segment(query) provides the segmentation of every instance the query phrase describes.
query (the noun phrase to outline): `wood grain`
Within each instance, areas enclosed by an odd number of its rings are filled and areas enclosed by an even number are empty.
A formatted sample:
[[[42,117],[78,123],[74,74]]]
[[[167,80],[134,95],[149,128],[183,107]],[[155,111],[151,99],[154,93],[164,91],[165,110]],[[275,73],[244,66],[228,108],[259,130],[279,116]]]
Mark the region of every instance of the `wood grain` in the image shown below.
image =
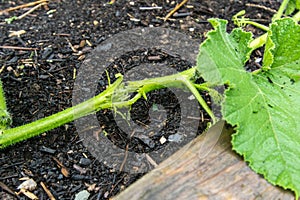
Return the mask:
[[[232,132],[232,128],[223,128],[221,136],[212,150],[205,157],[200,156],[208,152],[199,152],[203,146],[204,142],[207,147],[209,142],[214,145],[213,141],[206,137],[215,137],[213,132],[206,135],[201,135],[196,138],[189,144],[181,149],[159,165],[152,171],[143,177],[117,196],[111,199],[116,200],[141,200],[145,199],[150,200],[189,199],[187,200],[206,199],[218,200],[225,199],[274,199],[289,200],[294,199],[293,193],[274,186],[270,184],[259,175],[252,171],[242,159],[236,153],[231,150],[231,145],[230,141]]]

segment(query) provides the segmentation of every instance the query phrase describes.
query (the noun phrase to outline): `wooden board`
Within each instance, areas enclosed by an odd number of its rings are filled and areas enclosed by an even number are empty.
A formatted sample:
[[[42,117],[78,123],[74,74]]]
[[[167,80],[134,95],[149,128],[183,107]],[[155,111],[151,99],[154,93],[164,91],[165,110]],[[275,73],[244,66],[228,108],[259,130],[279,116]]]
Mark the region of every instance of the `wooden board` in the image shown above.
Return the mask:
[[[217,133],[208,133],[205,139],[205,135],[202,135],[193,140],[189,146],[180,150],[163,162],[156,168],[144,176],[118,195],[112,200],[156,200],[181,199],[179,200],[189,199],[187,200],[210,199],[214,200],[223,199],[266,199],[275,200],[273,199],[289,200],[294,199],[293,193],[274,186],[269,183],[250,169],[244,161],[235,153],[231,149],[230,138],[231,140],[232,129],[228,128],[224,128],[222,134],[214,148],[205,157],[201,156],[206,152],[200,152],[204,142],[214,145],[214,141],[207,138],[208,137],[214,138]]]

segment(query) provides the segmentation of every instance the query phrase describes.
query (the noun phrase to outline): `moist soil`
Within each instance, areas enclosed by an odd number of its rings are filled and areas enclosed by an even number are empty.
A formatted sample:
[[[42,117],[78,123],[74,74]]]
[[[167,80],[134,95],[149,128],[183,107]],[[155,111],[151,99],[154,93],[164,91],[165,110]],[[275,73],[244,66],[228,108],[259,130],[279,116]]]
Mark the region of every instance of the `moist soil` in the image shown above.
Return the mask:
[[[8,109],[13,119],[12,127],[19,126],[58,112],[72,106],[72,91],[76,75],[86,57],[101,43],[115,34],[139,27],[162,27],[178,31],[200,41],[204,40],[204,36],[211,28],[207,20],[213,17],[230,20],[232,16],[241,10],[245,9],[249,18],[254,19],[263,24],[268,24],[273,13],[272,9],[277,9],[279,4],[276,0],[250,1],[240,1],[236,0],[224,1],[205,0],[201,1],[191,0],[182,7],[167,22],[162,19],[181,1],[141,1],[117,0],[111,5],[108,1],[76,0],[78,1],[54,0],[21,19],[14,21],[10,24],[6,23],[5,19],[21,15],[30,9],[28,7],[0,14],[0,75],[6,95]],[[76,194],[83,190],[89,190],[90,195],[89,199],[107,199],[119,193],[143,175],[143,173],[135,174],[123,172],[109,167],[92,156],[84,145],[76,130],[73,122],[65,125],[33,138],[1,150],[0,163],[0,199],[26,199],[25,195],[13,196],[8,193],[18,191],[17,187],[23,182],[21,178],[28,177],[36,181],[38,185],[32,192],[41,199],[50,199],[39,183],[44,183],[56,199],[74,199]],[[158,140],[163,136],[167,137],[176,130],[180,113],[174,94],[166,89],[150,92],[147,96],[147,100],[139,100],[133,107],[130,112],[133,122],[149,125],[149,109],[156,105],[162,105],[165,109],[169,120],[160,132],[152,134],[150,139],[141,140],[137,138],[130,138],[120,130],[114,120],[113,113],[107,110],[97,113],[98,120],[103,124],[103,128],[112,142],[123,149],[139,152],[148,152],[165,147]],[[133,57],[148,63],[165,61],[179,71],[186,69],[192,65],[178,56],[166,54],[159,49],[149,49],[145,48],[139,51],[126,53],[120,58],[116,58],[107,71],[113,75],[118,72],[123,72],[137,66],[141,62],[132,62]],[[0,10],[26,4],[31,1],[12,1],[2,0],[0,4]],[[199,134],[204,130],[209,119],[205,112],[200,110],[204,114],[198,128]],[[105,75],[99,81],[98,92],[103,91],[109,81]],[[144,10],[140,7],[152,7],[157,5],[162,9]],[[245,27],[257,35],[263,33],[251,27]],[[258,49],[252,58],[254,60],[261,57],[261,53]],[[12,36],[12,32],[25,30],[27,33]],[[203,92],[202,97],[209,103],[211,99]],[[145,51],[150,53],[152,59],[145,58]],[[269,9],[255,7],[253,4],[264,6]],[[233,23],[229,22],[229,30],[233,28]],[[247,70],[255,70],[249,66]],[[14,47],[23,47],[19,49]]]

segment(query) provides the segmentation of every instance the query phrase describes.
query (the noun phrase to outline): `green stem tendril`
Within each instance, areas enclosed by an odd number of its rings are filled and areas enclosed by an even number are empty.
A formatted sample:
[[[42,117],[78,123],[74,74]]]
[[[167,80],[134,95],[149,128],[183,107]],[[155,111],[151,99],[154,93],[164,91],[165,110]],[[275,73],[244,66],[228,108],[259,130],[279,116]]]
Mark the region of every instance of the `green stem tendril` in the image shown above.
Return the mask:
[[[245,18],[244,16],[246,12],[245,10],[242,10],[232,17],[232,19],[234,23],[235,24],[239,27],[243,27],[247,25],[247,24],[252,25],[256,27],[265,31],[268,31],[269,28],[266,26],[259,23],[255,22],[252,20],[248,18]]]
[[[268,31],[269,29],[268,27],[258,23],[250,20],[250,19],[244,17],[243,15],[245,15],[245,11],[243,10],[242,10],[232,17],[233,22],[238,26],[241,27],[241,26],[245,26],[245,24],[249,24],[261,29],[265,31]],[[249,47],[253,49],[253,50],[257,49],[261,47],[266,43],[267,37],[267,33],[264,34],[256,38],[250,43]],[[284,0],[281,5],[277,13],[273,16],[272,21],[274,21],[281,18],[289,2],[289,0]],[[300,20],[300,11],[298,11],[292,18],[297,22],[299,22]]]

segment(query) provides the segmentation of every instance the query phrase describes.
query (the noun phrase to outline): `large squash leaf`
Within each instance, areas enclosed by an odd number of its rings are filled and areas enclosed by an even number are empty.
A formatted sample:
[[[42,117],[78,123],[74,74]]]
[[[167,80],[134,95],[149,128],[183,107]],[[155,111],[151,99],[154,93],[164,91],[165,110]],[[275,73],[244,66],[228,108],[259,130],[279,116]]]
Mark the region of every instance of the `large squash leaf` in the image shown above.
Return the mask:
[[[251,40],[248,33],[243,32],[238,29],[230,33],[226,33],[226,21],[213,19],[211,23],[216,29],[208,33],[208,37],[204,43],[202,43],[197,60],[197,68],[205,80],[209,82],[220,84],[229,83],[229,88],[225,93],[225,98],[222,104],[222,113],[225,120],[232,125],[236,127],[236,132],[233,136],[232,142],[234,150],[243,156],[253,170],[263,175],[271,183],[293,190],[298,198],[300,190],[300,26],[291,19],[287,18],[278,20],[271,24],[268,36],[263,62],[263,70],[258,73],[251,73],[244,70],[244,63],[249,57],[249,53],[252,49],[247,48],[248,44]]]

